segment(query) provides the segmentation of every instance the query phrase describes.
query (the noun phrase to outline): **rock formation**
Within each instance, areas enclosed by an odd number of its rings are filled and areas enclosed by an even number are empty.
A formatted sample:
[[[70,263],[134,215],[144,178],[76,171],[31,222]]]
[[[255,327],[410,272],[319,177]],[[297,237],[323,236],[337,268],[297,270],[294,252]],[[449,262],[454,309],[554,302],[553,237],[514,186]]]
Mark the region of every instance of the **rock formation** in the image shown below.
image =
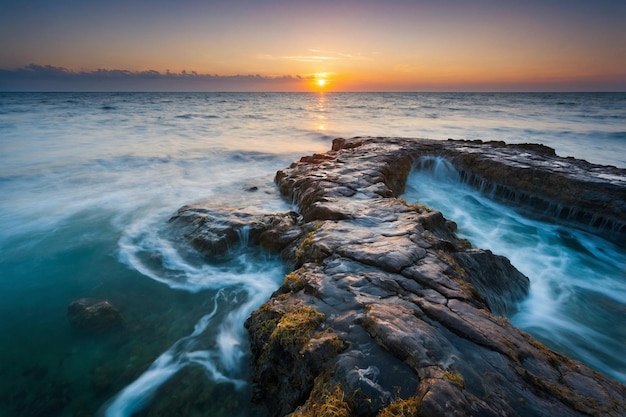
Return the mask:
[[[107,300],[98,300],[83,298],[72,301],[68,306],[67,315],[70,324],[76,329],[87,332],[104,332],[123,325],[123,318],[119,310]]]
[[[237,242],[237,230],[248,227],[250,243],[278,252],[293,269],[277,292],[247,320],[254,366],[254,401],[265,403],[273,416],[608,416],[626,415],[626,387],[548,348],[512,326],[505,317],[526,294],[530,282],[503,257],[475,247],[455,235],[455,224],[436,211],[399,199],[413,162],[422,155],[446,156],[462,173],[464,180],[489,190],[497,198],[504,198],[535,212],[540,211],[619,240],[626,237],[626,171],[611,167],[598,167],[582,161],[557,157],[551,149],[538,145],[508,145],[498,142],[435,141],[392,138],[335,139],[331,152],[309,156],[276,173],[276,182],[282,193],[298,205],[299,214],[244,213],[217,207],[183,207],[173,219],[196,249],[217,257]]]

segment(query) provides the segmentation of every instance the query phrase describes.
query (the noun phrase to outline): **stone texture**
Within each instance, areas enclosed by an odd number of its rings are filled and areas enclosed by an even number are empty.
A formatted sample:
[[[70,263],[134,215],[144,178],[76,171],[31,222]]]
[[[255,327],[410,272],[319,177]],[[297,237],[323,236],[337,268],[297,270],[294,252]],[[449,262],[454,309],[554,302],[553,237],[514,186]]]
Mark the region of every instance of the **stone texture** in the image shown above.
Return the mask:
[[[182,208],[173,221],[187,229],[184,235],[199,249],[213,256],[236,241],[237,230],[247,226],[251,242],[279,252],[292,268],[282,287],[246,321],[254,363],[253,400],[267,405],[273,416],[303,416],[326,415],[359,416],[417,415],[424,416],[625,416],[626,387],[553,351],[512,326],[505,317],[527,293],[529,281],[504,258],[472,246],[455,235],[456,225],[434,210],[399,199],[414,161],[425,154],[449,158],[462,172],[467,181],[483,187],[492,187],[495,198],[508,198],[537,212],[555,207],[575,213],[587,213],[602,221],[587,222],[588,215],[565,216],[561,219],[619,239],[624,233],[625,171],[557,157],[551,149],[540,145],[420,140],[393,138],[335,139],[331,152],[304,157],[275,175],[279,190],[297,204],[300,214],[253,214],[206,207]],[[262,236],[269,236],[274,244],[264,244]]]
[[[220,206],[216,207],[193,205],[182,207],[169,221],[172,225],[174,230],[191,244],[195,249],[211,258],[224,258],[229,256],[231,250],[239,245],[259,245],[268,251],[279,252],[302,235],[302,228],[296,225],[299,215],[294,212],[279,214],[272,214],[244,212]]]

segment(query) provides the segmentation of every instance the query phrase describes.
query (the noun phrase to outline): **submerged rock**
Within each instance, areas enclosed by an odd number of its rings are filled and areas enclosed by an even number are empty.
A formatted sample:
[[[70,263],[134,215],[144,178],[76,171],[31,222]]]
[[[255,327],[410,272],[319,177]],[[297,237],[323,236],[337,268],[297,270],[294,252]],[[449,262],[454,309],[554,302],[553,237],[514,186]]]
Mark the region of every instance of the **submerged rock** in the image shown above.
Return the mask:
[[[67,311],[68,320],[72,326],[82,331],[93,332],[102,332],[110,330],[114,328],[122,326],[123,322],[123,318],[120,311],[107,300],[95,300],[84,298],[70,302]]]
[[[626,414],[626,387],[587,367],[553,351],[511,325],[506,318],[528,291],[529,281],[505,258],[475,247],[455,235],[456,226],[436,211],[399,199],[414,161],[421,156],[444,156],[454,163],[469,182],[495,187],[494,194],[537,210],[541,202],[579,213],[592,213],[603,221],[586,223],[587,214],[566,219],[615,237],[623,236],[626,181],[624,170],[593,166],[582,161],[558,158],[551,149],[538,145],[506,145],[502,143],[416,140],[393,138],[335,139],[331,152],[306,157],[277,173],[276,182],[282,193],[298,205],[301,218],[293,213],[266,215],[203,207],[181,209],[174,221],[187,226],[186,238],[204,252],[219,251],[235,238],[232,231],[248,226],[250,243],[263,245],[268,250],[280,251],[292,270],[276,293],[246,321],[254,363],[253,400],[265,404],[273,416],[379,416],[404,415],[439,416],[576,416],[587,415],[618,416]],[[268,232],[274,245],[263,243]]]

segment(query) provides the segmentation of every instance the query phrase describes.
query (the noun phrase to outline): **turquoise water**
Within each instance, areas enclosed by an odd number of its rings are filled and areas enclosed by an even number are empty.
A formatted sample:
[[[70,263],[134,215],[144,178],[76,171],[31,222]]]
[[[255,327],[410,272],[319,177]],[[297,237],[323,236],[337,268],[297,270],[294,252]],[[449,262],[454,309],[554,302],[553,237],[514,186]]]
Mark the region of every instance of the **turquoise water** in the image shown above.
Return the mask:
[[[172,413],[191,416],[196,408],[213,415],[263,415],[263,410],[250,406],[248,350],[242,321],[279,286],[285,270],[278,260],[249,247],[233,253],[229,264],[212,265],[171,235],[167,221],[180,206],[206,199],[216,204],[272,211],[292,209],[271,184],[275,172],[303,155],[329,150],[332,137],[365,135],[479,139],[545,143],[561,154],[626,168],[626,94],[64,94],[0,94],[0,342],[0,416],[8,416],[153,415]],[[526,307],[512,321],[534,334],[555,334],[562,327],[560,347],[599,369],[608,364],[619,371],[608,374],[623,380],[623,362],[615,359],[624,340],[624,329],[613,320],[624,317],[624,274],[594,263],[584,272],[568,270],[566,262],[554,262],[549,266],[564,282],[534,280]],[[578,238],[578,232],[560,229],[561,239],[549,238],[556,232],[529,225],[518,215],[513,223],[502,222],[498,228],[508,233],[521,228],[521,234],[509,239],[511,247],[540,235],[544,247],[570,258],[583,245],[589,253],[610,253],[609,258],[623,259],[624,249],[589,243],[591,237]],[[124,329],[103,334],[87,335],[70,328],[65,311],[72,300],[85,297],[110,300],[124,316]],[[530,313],[547,287],[566,287],[574,299],[583,298],[585,309],[562,308],[563,292],[558,298],[558,322]],[[604,347],[577,351],[570,346],[593,335],[606,337]],[[460,215],[481,216],[482,209],[478,206],[449,216],[460,223]],[[582,284],[591,271],[595,274],[591,291]],[[555,302],[552,295],[542,301],[543,308]],[[523,263],[534,265],[533,256],[523,257]],[[197,383],[186,385],[181,372]],[[595,314],[608,308],[613,315]],[[204,387],[200,396],[193,386]]]
[[[444,215],[457,223],[459,235],[470,240],[475,247],[485,248],[510,259],[513,265],[531,279],[530,294],[519,306],[519,311],[510,319],[514,325],[532,334],[551,348],[575,358],[620,381],[626,381],[626,358],[623,353],[626,339],[626,325],[622,325],[626,316],[626,248],[586,232],[526,217],[514,209],[495,202],[475,189],[461,182],[461,176],[449,162],[442,158],[425,158],[417,162],[415,170],[411,173],[404,198],[411,202],[418,202],[441,211]]]

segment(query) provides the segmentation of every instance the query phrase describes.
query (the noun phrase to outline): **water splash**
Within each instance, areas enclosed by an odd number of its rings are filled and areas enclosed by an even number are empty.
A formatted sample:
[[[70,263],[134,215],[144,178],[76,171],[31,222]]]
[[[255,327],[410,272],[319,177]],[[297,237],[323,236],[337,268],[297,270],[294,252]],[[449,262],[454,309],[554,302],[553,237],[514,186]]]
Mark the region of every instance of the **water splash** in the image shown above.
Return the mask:
[[[486,195],[462,182],[461,177],[450,162],[440,157],[427,157],[417,161],[416,168],[409,177],[404,197],[407,201],[420,203],[441,211],[445,216],[458,224],[458,235],[470,240],[474,246],[490,249],[495,253],[508,257],[515,267],[531,279],[530,295],[520,304],[518,313],[511,318],[512,323],[533,335],[555,349],[582,361],[622,382],[626,381],[626,359],[623,355],[623,342],[626,338],[626,328],[614,324],[622,322],[626,309],[626,256],[622,248],[597,236],[578,230],[527,218],[510,207],[495,202]]]
[[[220,291],[215,298],[213,311],[202,317],[196,324],[192,334],[177,341],[174,345],[155,360],[146,372],[125,388],[113,399],[105,405],[104,410],[101,414],[106,417],[120,417],[129,416],[146,406],[157,389],[166,381],[185,366],[191,363],[199,363],[217,380],[223,380],[237,384],[241,384],[244,382],[235,380],[231,381],[218,371],[210,361],[197,361],[198,357],[206,356],[207,351],[191,351],[197,342],[198,337],[205,331],[218,310],[218,298],[224,294]]]
[[[241,246],[245,248],[246,247],[248,246],[249,240],[250,227],[248,225],[244,225],[243,227],[236,229]]]
[[[444,158],[436,156],[422,156],[415,163],[414,170],[421,172],[426,172],[437,179],[449,181],[455,183],[461,181],[461,177],[457,169],[448,161]]]
[[[278,259],[257,252],[247,246],[248,228],[242,228],[239,233],[241,241],[229,262],[221,265],[211,265],[198,254],[183,244],[173,242],[167,238],[167,234],[154,223],[158,220],[146,218],[130,226],[119,242],[119,259],[144,275],[173,289],[196,293],[207,290],[216,290],[212,311],[204,316],[197,322],[191,335],[182,338],[155,360],[146,372],[104,405],[100,413],[104,417],[127,417],[148,405],[159,387],[185,367],[194,364],[203,367],[206,377],[216,383],[229,383],[237,390],[245,387],[247,382],[239,377],[248,351],[245,332],[243,324],[252,311],[260,306],[278,286],[284,272],[284,267]]]

